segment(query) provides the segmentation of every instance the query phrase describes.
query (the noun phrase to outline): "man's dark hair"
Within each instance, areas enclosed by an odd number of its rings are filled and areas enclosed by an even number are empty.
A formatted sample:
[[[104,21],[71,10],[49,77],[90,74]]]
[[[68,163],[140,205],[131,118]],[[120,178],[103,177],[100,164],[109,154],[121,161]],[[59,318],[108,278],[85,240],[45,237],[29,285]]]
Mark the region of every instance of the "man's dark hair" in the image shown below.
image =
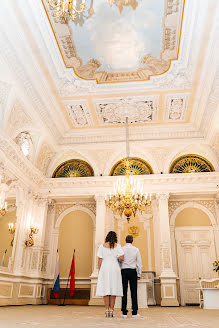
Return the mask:
[[[127,244],[128,243],[132,243],[133,241],[133,236],[131,235],[127,235],[125,240]]]

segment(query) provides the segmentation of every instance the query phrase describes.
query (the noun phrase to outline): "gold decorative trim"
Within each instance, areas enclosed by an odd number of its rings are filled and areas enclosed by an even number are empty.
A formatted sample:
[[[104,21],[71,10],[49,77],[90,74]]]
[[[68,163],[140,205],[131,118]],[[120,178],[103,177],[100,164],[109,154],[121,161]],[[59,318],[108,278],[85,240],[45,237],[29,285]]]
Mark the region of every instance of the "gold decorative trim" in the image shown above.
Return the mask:
[[[85,177],[94,176],[94,172],[92,167],[85,161],[77,159],[71,159],[59,165],[54,172],[52,178],[74,177]]]
[[[131,174],[135,175],[139,175],[152,174],[154,173],[151,166],[145,161],[139,158],[135,157],[131,157],[129,158],[130,170]],[[124,158],[120,160],[112,167],[110,174],[110,176],[112,176],[125,175],[126,171],[126,158]]]
[[[153,57],[149,54],[147,54],[143,57],[141,61],[142,63],[150,66],[150,61],[153,68],[155,66],[155,74],[151,74],[147,72],[148,68],[141,68],[134,71],[120,72],[113,72],[113,73],[102,71],[96,71],[101,65],[98,60],[94,59],[90,59],[87,64],[81,66],[82,60],[78,55],[73,39],[69,44],[69,36],[68,34],[66,41],[64,36],[63,41],[64,43],[69,45],[69,53],[74,54],[74,61],[80,63],[79,67],[77,68],[71,65],[67,65],[60,45],[55,31],[53,27],[48,13],[46,7],[44,3],[45,0],[41,0],[43,6],[46,14],[59,50],[64,64],[66,68],[71,68],[76,76],[84,80],[94,80],[97,84],[110,83],[132,82],[145,81],[150,80],[154,76],[159,76],[164,74],[170,69],[172,60],[178,60],[179,54],[180,45],[182,29],[184,14],[185,0],[182,0],[182,6],[181,21],[179,31],[178,45],[177,50],[177,54],[175,58],[173,58],[162,60]],[[171,26],[163,26],[163,34],[162,45],[161,53],[168,49],[175,38],[172,34],[176,33],[176,27],[172,28]],[[171,9],[170,7],[172,3],[167,0],[166,1],[165,5],[166,15],[171,13]],[[167,20],[163,17],[163,23]],[[86,73],[83,77],[83,75],[86,71]],[[172,48],[169,50],[173,50]]]
[[[191,154],[187,154],[189,155],[184,155],[178,158],[172,163],[170,168],[169,173],[183,173],[202,172],[211,172],[215,171],[215,170],[212,164],[205,158],[199,155]]]

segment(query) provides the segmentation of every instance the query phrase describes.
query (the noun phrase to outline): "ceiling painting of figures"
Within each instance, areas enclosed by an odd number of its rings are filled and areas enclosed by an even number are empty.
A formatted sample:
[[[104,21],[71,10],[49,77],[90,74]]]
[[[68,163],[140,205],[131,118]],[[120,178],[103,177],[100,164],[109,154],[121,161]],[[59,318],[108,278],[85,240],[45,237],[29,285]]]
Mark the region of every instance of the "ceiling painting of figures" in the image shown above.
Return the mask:
[[[144,81],[149,80],[151,76],[155,76],[167,72],[171,65],[171,60],[177,60],[179,51],[181,30],[183,16],[184,0],[134,0],[131,6],[119,6],[115,4],[110,6],[108,0],[86,0],[87,7],[84,14],[77,18],[74,22],[70,20],[67,22],[58,20],[55,16],[54,10],[50,8],[46,0],[42,0],[55,37],[64,62],[67,68],[73,68],[75,74],[81,78],[88,80],[95,80],[99,83],[136,81]]]

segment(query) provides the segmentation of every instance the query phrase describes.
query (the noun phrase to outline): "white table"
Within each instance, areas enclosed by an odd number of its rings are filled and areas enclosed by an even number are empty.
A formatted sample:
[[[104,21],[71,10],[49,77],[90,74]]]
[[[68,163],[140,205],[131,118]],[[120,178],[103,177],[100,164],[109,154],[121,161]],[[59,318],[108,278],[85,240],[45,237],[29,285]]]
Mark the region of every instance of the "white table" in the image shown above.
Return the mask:
[[[207,309],[219,309],[219,288],[202,288],[203,295],[204,307],[202,308]]]

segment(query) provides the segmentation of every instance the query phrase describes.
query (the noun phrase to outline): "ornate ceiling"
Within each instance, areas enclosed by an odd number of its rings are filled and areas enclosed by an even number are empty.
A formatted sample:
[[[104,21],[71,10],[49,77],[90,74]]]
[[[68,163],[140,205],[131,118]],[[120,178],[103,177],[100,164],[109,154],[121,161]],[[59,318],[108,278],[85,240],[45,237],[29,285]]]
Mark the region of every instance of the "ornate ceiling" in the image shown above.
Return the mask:
[[[120,12],[116,6],[110,7],[108,1],[104,0],[93,1],[93,14],[90,16],[90,8],[88,5],[84,15],[73,22],[70,19],[69,22],[57,20],[53,9],[49,7],[47,0],[42,0],[56,41],[66,68],[73,68],[75,74],[81,78],[88,80],[96,80],[97,83],[106,83],[149,80],[151,76],[161,75],[168,71],[172,60],[178,59],[184,4],[184,0],[156,0],[136,1],[136,7],[126,6]]]
[[[9,0],[2,4],[1,18],[0,43],[1,50],[0,63],[2,68],[0,80],[0,91],[5,94],[0,106],[5,110],[4,119],[8,134],[14,139],[22,130],[27,131],[31,125],[34,133],[39,130],[51,146],[41,145],[50,155],[57,145],[118,141],[124,140],[125,136],[123,126],[127,109],[124,104],[131,103],[128,107],[131,140],[190,139],[213,138],[212,129],[219,122],[215,118],[215,109],[218,103],[218,82],[219,78],[218,67],[218,29],[219,6],[217,0],[184,0],[155,0],[139,0],[135,11],[131,7],[123,8],[121,15],[117,7],[110,7],[107,0],[93,0],[95,14],[81,25],[72,23],[67,25],[56,22],[45,1],[39,0],[33,1]],[[91,60],[98,61],[101,65],[93,71],[86,65]],[[6,101],[12,88],[11,97],[6,111]]]

